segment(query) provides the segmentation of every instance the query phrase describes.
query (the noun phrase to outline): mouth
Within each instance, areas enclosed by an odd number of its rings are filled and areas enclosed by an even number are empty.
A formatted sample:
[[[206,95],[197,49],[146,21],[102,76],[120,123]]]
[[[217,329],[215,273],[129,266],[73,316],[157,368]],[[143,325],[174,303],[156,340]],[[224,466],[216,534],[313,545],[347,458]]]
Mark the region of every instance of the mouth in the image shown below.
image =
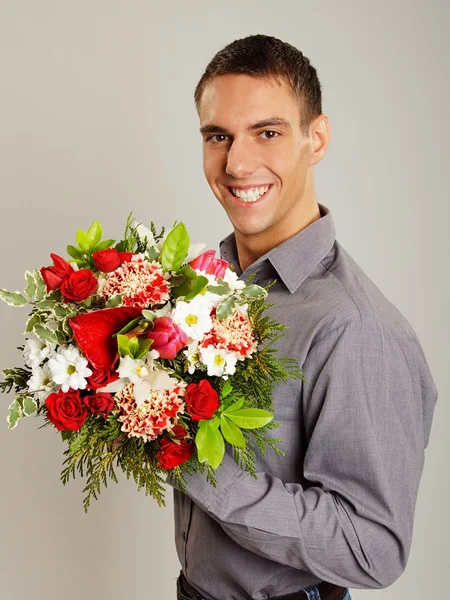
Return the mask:
[[[239,188],[235,188],[228,186],[224,186],[227,191],[228,195],[233,199],[233,201],[239,205],[252,205],[261,202],[268,194],[273,184],[268,184],[261,186],[256,186],[251,188],[243,189]]]

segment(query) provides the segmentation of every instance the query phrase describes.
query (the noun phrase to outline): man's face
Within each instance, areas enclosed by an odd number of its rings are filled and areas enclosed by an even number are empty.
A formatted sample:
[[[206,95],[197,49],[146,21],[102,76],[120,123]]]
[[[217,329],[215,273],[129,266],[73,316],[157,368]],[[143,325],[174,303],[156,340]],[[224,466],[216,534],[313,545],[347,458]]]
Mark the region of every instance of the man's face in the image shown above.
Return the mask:
[[[224,208],[235,230],[245,236],[271,235],[276,242],[291,236],[301,222],[306,198],[312,185],[307,185],[307,172],[311,167],[311,140],[301,134],[299,106],[294,99],[287,83],[283,79],[281,85],[272,79],[257,78],[244,74],[231,74],[215,77],[204,90],[199,109],[201,130],[203,138],[203,167],[206,178],[214,194]]]

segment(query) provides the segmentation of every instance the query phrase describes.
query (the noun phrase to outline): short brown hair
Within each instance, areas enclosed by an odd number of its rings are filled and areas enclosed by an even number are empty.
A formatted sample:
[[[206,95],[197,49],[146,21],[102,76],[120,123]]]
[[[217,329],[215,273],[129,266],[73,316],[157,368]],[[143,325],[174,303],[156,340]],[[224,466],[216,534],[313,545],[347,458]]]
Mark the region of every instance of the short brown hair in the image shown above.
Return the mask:
[[[314,118],[322,113],[321,87],[316,70],[310,63],[309,59],[299,50],[293,46],[274,37],[258,34],[233,41],[218,52],[206,67],[205,71],[195,89],[194,98],[197,110],[199,112],[201,98],[205,88],[214,77],[227,74],[242,73],[257,77],[271,77],[277,80],[283,78],[291,88],[294,96],[299,103],[300,111],[300,127],[303,133],[307,132],[309,126]]]

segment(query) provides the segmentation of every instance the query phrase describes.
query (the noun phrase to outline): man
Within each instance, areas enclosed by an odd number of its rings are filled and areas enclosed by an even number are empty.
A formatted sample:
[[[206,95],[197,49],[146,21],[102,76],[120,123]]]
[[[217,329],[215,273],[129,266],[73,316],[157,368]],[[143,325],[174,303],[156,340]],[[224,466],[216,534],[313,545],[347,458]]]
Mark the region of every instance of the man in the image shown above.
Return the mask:
[[[258,35],[235,41],[219,52],[208,66],[197,87],[195,95],[203,140],[203,169],[209,185],[231,221],[234,232],[221,242],[221,254],[244,279],[257,270],[256,283],[263,285],[277,279],[269,294],[272,316],[290,327],[278,346],[280,356],[297,358],[309,382],[294,381],[277,387],[274,395],[275,419],[283,426],[272,433],[283,440],[284,458],[268,451],[266,457],[258,456],[257,480],[234,464],[229,448],[216,474],[218,487],[214,488],[199,474],[188,477],[187,496],[174,489],[176,549],[183,569],[177,582],[178,598],[230,599],[350,599],[348,588],[382,588],[391,585],[405,569],[411,545],[415,505],[437,394],[422,348],[410,324],[384,296],[337,241],[330,209],[317,202],[313,187],[313,168],[324,156],[331,138],[328,117],[322,113],[320,84],[315,70],[299,50],[273,37]]]

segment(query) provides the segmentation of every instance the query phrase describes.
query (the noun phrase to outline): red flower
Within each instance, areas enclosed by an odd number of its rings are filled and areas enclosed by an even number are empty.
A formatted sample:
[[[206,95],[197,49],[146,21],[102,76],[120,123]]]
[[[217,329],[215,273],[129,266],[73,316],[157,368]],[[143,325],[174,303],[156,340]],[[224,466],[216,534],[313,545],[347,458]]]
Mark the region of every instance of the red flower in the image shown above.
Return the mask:
[[[187,345],[188,341],[188,335],[169,317],[159,317],[154,321],[152,330],[147,335],[147,337],[153,340],[152,350],[157,350],[163,359],[174,359],[181,348]]]
[[[95,369],[95,367],[92,367],[93,374],[87,378],[87,389],[91,389],[96,390],[100,388],[104,387],[110,383],[117,380],[119,376],[117,372],[110,370],[103,370]]]
[[[160,442],[160,449],[156,454],[159,464],[162,468],[169,469],[173,468],[189,459],[195,451],[195,445],[191,442],[187,442],[186,440],[182,440],[178,443],[172,441],[167,438],[163,438]]]
[[[51,253],[50,256],[54,262],[54,266],[42,267],[40,271],[47,288],[47,292],[60,288],[62,282],[74,272],[73,267],[65,260],[56,254]]]
[[[112,394],[102,392],[98,392],[94,394],[83,398],[84,405],[93,413],[103,415],[105,419],[109,413],[114,407],[115,403]]]
[[[197,421],[210,419],[218,408],[220,404],[217,392],[213,389],[208,380],[204,379],[197,384],[192,383],[187,386],[185,394],[185,399],[187,411],[191,416],[192,419]]]
[[[111,336],[119,331],[128,323],[132,320],[141,315],[141,309],[132,307],[117,307],[111,308],[103,309],[81,314],[69,319],[70,325],[74,333],[75,340],[82,352],[86,357],[94,368],[101,371],[110,371],[115,363],[117,356],[117,340]]]
[[[61,283],[61,292],[65,300],[77,302],[84,300],[90,296],[97,288],[98,283],[92,271],[88,269],[80,269],[79,271],[75,271],[66,279]]]
[[[188,432],[187,431],[183,426],[179,425],[175,425],[172,429],[171,431],[175,439],[181,439],[187,436]]]
[[[47,417],[57,428],[60,432],[67,429],[74,431],[79,430],[86,420],[88,413],[87,409],[83,404],[82,399],[78,390],[70,390],[66,393],[60,392],[52,393],[47,397],[45,403],[47,407]]]
[[[106,273],[111,272],[118,268],[122,263],[130,261],[133,254],[132,252],[119,252],[115,249],[111,248],[97,251],[92,254],[96,268],[100,271]]]

